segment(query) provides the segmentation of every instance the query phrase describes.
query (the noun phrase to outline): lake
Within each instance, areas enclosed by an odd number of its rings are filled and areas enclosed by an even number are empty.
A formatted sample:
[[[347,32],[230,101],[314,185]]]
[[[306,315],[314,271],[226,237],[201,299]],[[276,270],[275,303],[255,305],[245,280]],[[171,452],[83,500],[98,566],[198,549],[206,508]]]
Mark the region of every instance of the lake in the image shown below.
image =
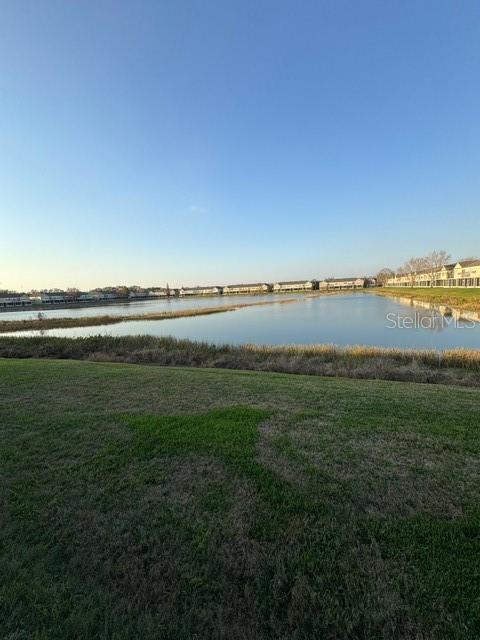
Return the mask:
[[[226,313],[158,321],[139,321],[123,322],[115,325],[45,330],[42,335],[73,337],[100,335],[140,335],[171,336],[219,344],[307,344],[330,343],[341,345],[359,344],[403,348],[480,348],[480,323],[443,316],[437,311],[424,308],[398,299],[363,293],[353,293],[331,296],[259,296],[218,297],[149,301],[92,308],[49,310],[43,313],[48,317],[71,317],[101,315],[126,315],[178,309],[272,300],[277,301],[287,298],[296,298],[297,302],[290,304],[275,304],[246,308]],[[29,311],[2,314],[2,319],[35,318],[35,312]],[[38,335],[40,332],[25,332],[12,335]]]

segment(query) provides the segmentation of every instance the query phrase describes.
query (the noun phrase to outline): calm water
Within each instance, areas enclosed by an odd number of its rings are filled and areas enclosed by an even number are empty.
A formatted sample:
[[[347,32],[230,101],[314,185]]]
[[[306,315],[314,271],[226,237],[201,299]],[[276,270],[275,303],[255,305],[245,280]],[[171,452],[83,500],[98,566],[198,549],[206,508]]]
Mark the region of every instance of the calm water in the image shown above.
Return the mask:
[[[46,317],[87,317],[108,315],[113,316],[135,315],[165,311],[171,311],[201,307],[212,307],[228,305],[239,303],[247,303],[279,299],[279,295],[242,296],[212,296],[185,298],[176,298],[153,300],[145,300],[87,307],[54,309],[44,309],[40,312]],[[0,320],[35,319],[40,311],[31,308],[24,311],[0,312]],[[286,298],[300,297],[299,294],[287,294]]]
[[[416,307],[391,299],[369,294],[359,293],[326,297],[310,297],[298,296],[298,302],[247,308],[222,314],[158,321],[135,321],[100,327],[48,330],[43,335],[75,337],[97,335],[139,335],[172,336],[216,343],[240,344],[244,343],[267,344],[301,344],[332,343],[340,345],[364,344],[391,347],[432,348],[452,348],[457,347],[480,348],[480,323],[445,318],[438,312]],[[150,301],[114,306],[68,310],[68,316],[138,313],[169,309],[230,304],[235,301],[242,302],[259,301],[259,297],[213,298],[169,301]],[[35,314],[28,312],[3,314],[1,318],[14,317],[30,317]],[[67,310],[52,310],[44,313],[49,316],[67,316]],[[24,335],[34,335],[39,332],[29,332]],[[263,296],[261,300],[267,300],[271,296]]]

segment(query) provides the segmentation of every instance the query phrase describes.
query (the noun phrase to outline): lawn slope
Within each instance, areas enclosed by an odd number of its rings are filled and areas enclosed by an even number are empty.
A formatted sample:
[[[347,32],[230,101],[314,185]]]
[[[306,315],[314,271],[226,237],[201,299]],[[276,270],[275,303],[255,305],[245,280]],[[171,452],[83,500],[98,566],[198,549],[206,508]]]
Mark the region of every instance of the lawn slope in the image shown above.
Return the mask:
[[[480,312],[480,289],[476,288],[420,287],[383,287],[370,290],[377,295],[394,296],[399,296],[410,299],[429,302],[433,304],[444,305],[460,310],[469,311]]]
[[[0,519],[0,637],[12,639],[169,638],[477,638],[480,634],[480,454],[479,421],[480,395],[479,390],[393,382],[354,380],[268,373],[172,368],[89,362],[0,359]]]

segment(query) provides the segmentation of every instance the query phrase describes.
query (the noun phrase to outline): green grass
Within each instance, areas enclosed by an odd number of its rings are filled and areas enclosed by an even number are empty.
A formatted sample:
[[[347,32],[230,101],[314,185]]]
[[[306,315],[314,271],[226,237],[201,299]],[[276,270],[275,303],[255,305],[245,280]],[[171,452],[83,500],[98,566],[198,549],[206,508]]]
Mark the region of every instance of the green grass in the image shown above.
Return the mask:
[[[372,289],[371,291],[379,295],[397,295],[423,301],[444,305],[451,306],[461,310],[480,311],[480,288],[456,288],[436,287],[432,288],[424,287],[382,287],[384,288]]]
[[[480,485],[479,390],[454,387],[266,373],[170,368],[105,363],[0,359],[0,637],[12,639],[295,638],[478,638],[480,634]]]

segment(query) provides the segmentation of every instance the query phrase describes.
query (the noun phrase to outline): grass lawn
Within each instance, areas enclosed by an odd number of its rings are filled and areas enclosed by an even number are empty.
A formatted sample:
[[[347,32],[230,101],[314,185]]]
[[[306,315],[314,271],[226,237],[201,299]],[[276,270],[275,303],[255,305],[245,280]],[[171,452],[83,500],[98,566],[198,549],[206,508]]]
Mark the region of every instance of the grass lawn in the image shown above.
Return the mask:
[[[480,288],[456,288],[436,287],[432,288],[424,287],[384,287],[372,290],[375,293],[381,295],[397,295],[410,298],[454,307],[463,310],[480,311]]]
[[[246,639],[361,638],[448,639],[480,637],[480,391],[469,388],[238,371],[190,369],[69,361],[0,359],[0,637],[10,639]]]

